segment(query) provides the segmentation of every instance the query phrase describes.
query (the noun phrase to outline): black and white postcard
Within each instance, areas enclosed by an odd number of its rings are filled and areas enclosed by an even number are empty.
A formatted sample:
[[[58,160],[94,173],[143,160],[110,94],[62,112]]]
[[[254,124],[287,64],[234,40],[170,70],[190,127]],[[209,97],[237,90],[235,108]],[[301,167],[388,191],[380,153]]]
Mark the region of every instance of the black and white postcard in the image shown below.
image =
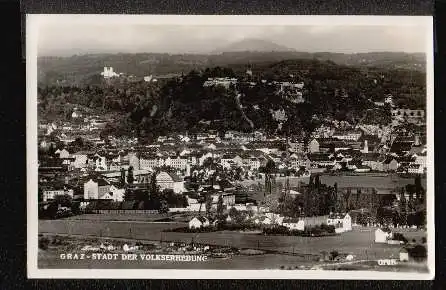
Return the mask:
[[[28,15],[26,34],[27,64],[27,151],[28,277],[33,278],[163,278],[186,279],[206,278],[239,279],[249,278],[320,279],[432,279],[435,271],[434,209],[433,18],[425,16],[186,16],[136,15]]]

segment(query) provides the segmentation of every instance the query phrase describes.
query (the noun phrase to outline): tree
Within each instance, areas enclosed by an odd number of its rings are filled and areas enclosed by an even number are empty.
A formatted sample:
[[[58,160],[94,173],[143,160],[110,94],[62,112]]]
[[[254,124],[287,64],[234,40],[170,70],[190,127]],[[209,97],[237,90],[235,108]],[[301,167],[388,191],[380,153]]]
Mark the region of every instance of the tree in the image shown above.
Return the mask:
[[[414,178],[416,179],[415,180],[414,185],[415,183],[414,189],[417,200],[421,200],[419,199],[422,198],[424,194],[424,190],[421,184],[421,178],[422,177],[418,176]]]
[[[318,188],[320,187],[321,183],[320,182],[320,178],[319,174],[315,176],[315,187]]]
[[[56,195],[54,198],[53,203],[57,205],[59,205],[63,207],[71,207],[72,203],[72,198],[71,196],[67,194],[62,194],[64,195]]]
[[[206,211],[206,215],[209,216],[211,212],[212,206],[212,198],[210,194],[207,194],[206,196],[205,205]]]
[[[159,186],[157,184],[156,177],[157,175],[155,171],[151,176],[149,188],[149,194],[153,195],[157,195],[158,192],[159,194]]]
[[[275,164],[273,160],[269,159],[266,164],[264,169],[265,175],[265,191],[267,194],[271,194],[272,192],[272,175],[275,171],[276,169]]]
[[[163,200],[160,201],[159,209],[159,213],[164,214],[169,212],[169,207],[167,201],[163,199]]]
[[[218,199],[217,206],[217,217],[220,219],[224,218],[223,217],[223,211],[224,207],[223,202],[223,196],[221,195],[220,194]]]
[[[266,196],[264,200],[264,204],[271,212],[275,212],[278,211],[279,207],[279,205],[278,196],[274,194],[275,195],[271,194],[271,195]]]
[[[125,185],[125,169],[123,168],[121,168],[120,174],[121,172],[120,179],[120,185],[123,186]]]
[[[235,207],[231,207],[229,211],[229,216],[234,219],[239,213],[238,211]]]
[[[131,165],[128,169],[127,181],[130,185],[131,184],[134,182],[133,170],[133,168]]]
[[[350,204],[351,190],[349,187],[344,194],[345,205],[344,206],[345,211],[348,211],[350,208]]]
[[[314,186],[314,176],[312,175],[310,175],[309,184],[309,188],[313,188]]]

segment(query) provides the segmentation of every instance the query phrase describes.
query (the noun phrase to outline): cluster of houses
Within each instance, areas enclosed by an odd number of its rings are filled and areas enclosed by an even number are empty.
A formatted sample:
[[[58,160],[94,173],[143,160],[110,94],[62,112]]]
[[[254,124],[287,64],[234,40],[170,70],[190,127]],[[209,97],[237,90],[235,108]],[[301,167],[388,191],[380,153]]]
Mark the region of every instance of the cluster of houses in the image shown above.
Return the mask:
[[[269,81],[262,78],[261,83],[274,87],[277,95],[291,102],[296,104],[305,102],[303,95],[304,82],[280,81]],[[216,77],[212,78],[208,78],[203,84],[203,87],[209,87],[220,86],[228,89],[232,86],[236,87],[240,83],[237,78],[223,77]],[[252,81],[248,81],[247,84],[251,87],[257,86],[257,83]],[[252,75],[252,71],[248,70],[247,73],[248,75]]]
[[[333,213],[327,216],[315,217],[305,217],[295,218],[282,216],[279,214],[268,212],[268,208],[258,208],[256,212],[251,209],[252,215],[246,215],[244,219],[245,221],[256,225],[271,226],[283,226],[289,229],[289,230],[304,231],[305,227],[309,227],[324,224],[330,225],[334,226],[336,233],[340,233],[347,232],[352,230],[352,221],[351,216],[347,213]],[[204,228],[215,225],[218,221],[210,219],[207,217],[200,215],[193,218],[189,221],[189,229],[195,229]],[[229,223],[233,221],[235,218],[228,214],[225,220]]]
[[[165,174],[159,176],[158,181],[165,188],[173,189],[176,193],[184,192],[184,178],[204,173],[208,175],[212,174],[217,166],[228,172],[240,171],[240,179],[258,179],[261,175],[261,169],[271,159],[276,167],[275,175],[295,174],[299,172],[316,173],[326,171],[346,171],[365,172],[372,171],[405,173],[410,174],[423,174],[427,169],[427,152],[424,137],[416,134],[391,137],[392,143],[385,143],[376,135],[367,135],[359,128],[329,130],[326,125],[319,128],[319,138],[314,137],[306,142],[298,139],[270,137],[261,132],[247,133],[228,131],[221,137],[215,132],[206,132],[194,135],[160,136],[157,142],[144,146],[136,146],[136,140],[126,140],[120,143],[117,138],[112,138],[109,144],[95,143],[97,150],[70,152],[69,144],[55,150],[55,157],[39,156],[39,173],[57,172],[61,175],[86,174],[90,172],[100,173],[110,179],[119,179],[121,169],[127,171],[131,166],[134,170],[135,182],[144,182],[149,172],[161,169]],[[43,140],[45,147],[51,142]]]
[[[227,89],[232,85],[236,85],[237,84],[237,80],[236,78],[222,77],[217,77],[215,78],[208,78],[208,80],[203,83],[203,86],[206,87],[217,86],[221,86]]]
[[[202,175],[209,177],[218,168],[226,172],[239,172],[230,176],[240,179],[259,179],[262,173],[262,169],[270,160],[274,162],[276,175],[302,175],[327,171],[352,171],[360,173],[372,171],[411,174],[424,174],[428,165],[425,130],[423,126],[417,125],[415,131],[394,130],[392,125],[384,126],[362,124],[354,126],[342,121],[328,120],[318,127],[309,138],[304,139],[296,136],[282,137],[267,134],[261,131],[247,133],[235,131],[226,131],[223,135],[211,130],[194,134],[173,134],[166,136],[159,136],[155,142],[143,146],[138,144],[137,138],[122,138],[110,137],[106,140],[99,137],[99,129],[104,127],[107,120],[99,116],[85,116],[76,107],[72,114],[72,118],[83,122],[56,122],[39,124],[39,148],[47,148],[51,145],[56,147],[55,156],[39,155],[38,167],[43,187],[47,190],[46,199],[52,199],[57,193],[66,192],[65,188],[70,182],[51,188],[50,182],[43,182],[52,178],[45,177],[50,173],[70,179],[75,175],[84,177],[93,172],[112,182],[119,181],[122,169],[126,172],[133,167],[134,183],[144,183],[153,171],[161,172],[156,181],[164,188],[171,189],[177,193],[185,193],[184,178]],[[91,198],[121,200],[122,190],[114,185],[104,195],[99,181],[92,179],[88,188],[98,187],[84,196]],[[424,111],[418,111],[392,108],[392,118],[414,118],[420,120],[424,118]],[[279,91],[293,90],[302,91],[304,83],[274,82]],[[79,137],[94,146],[86,150],[72,149],[79,147],[70,145]],[[215,85],[232,83],[237,80],[226,78],[215,78],[207,81]],[[385,102],[393,104],[392,97],[387,95]]]

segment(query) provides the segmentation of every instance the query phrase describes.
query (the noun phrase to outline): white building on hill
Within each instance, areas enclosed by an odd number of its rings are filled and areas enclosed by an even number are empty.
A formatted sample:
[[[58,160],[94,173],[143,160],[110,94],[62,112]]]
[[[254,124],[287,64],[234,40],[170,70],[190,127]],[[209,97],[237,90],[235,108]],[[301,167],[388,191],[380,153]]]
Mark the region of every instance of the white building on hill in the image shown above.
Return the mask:
[[[117,73],[113,71],[113,67],[104,67],[104,71],[100,73],[102,74],[101,75],[105,78],[103,79],[106,79],[119,76],[119,74],[117,74]]]

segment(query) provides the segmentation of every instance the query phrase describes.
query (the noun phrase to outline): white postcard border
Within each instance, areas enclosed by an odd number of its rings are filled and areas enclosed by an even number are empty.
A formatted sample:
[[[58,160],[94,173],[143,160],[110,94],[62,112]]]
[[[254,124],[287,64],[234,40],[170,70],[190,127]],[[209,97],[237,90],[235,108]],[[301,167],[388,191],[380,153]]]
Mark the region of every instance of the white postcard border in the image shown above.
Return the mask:
[[[42,278],[61,279],[65,278],[152,279],[342,279],[349,280],[353,279],[364,280],[372,279],[381,280],[430,280],[434,278],[435,268],[435,260],[434,197],[435,193],[434,172],[434,104],[433,33],[433,16],[425,16],[305,16],[279,15],[275,16],[233,15],[206,16],[200,15],[99,15],[92,14],[84,15],[28,14],[26,20],[26,41],[27,85],[26,92],[27,134],[26,138],[27,146],[27,266],[28,278]],[[389,25],[407,26],[426,25],[426,57],[427,61],[426,82],[427,104],[426,108],[427,140],[428,151],[427,166],[428,170],[427,179],[427,233],[428,255],[427,262],[430,273],[377,272],[371,271],[269,270],[204,270],[146,269],[38,269],[37,265],[38,247],[38,211],[37,186],[38,182],[37,169],[37,45],[38,29],[40,25],[61,23],[68,21],[72,23],[98,23],[102,24],[115,23],[165,25],[278,25],[356,25],[372,26]]]

